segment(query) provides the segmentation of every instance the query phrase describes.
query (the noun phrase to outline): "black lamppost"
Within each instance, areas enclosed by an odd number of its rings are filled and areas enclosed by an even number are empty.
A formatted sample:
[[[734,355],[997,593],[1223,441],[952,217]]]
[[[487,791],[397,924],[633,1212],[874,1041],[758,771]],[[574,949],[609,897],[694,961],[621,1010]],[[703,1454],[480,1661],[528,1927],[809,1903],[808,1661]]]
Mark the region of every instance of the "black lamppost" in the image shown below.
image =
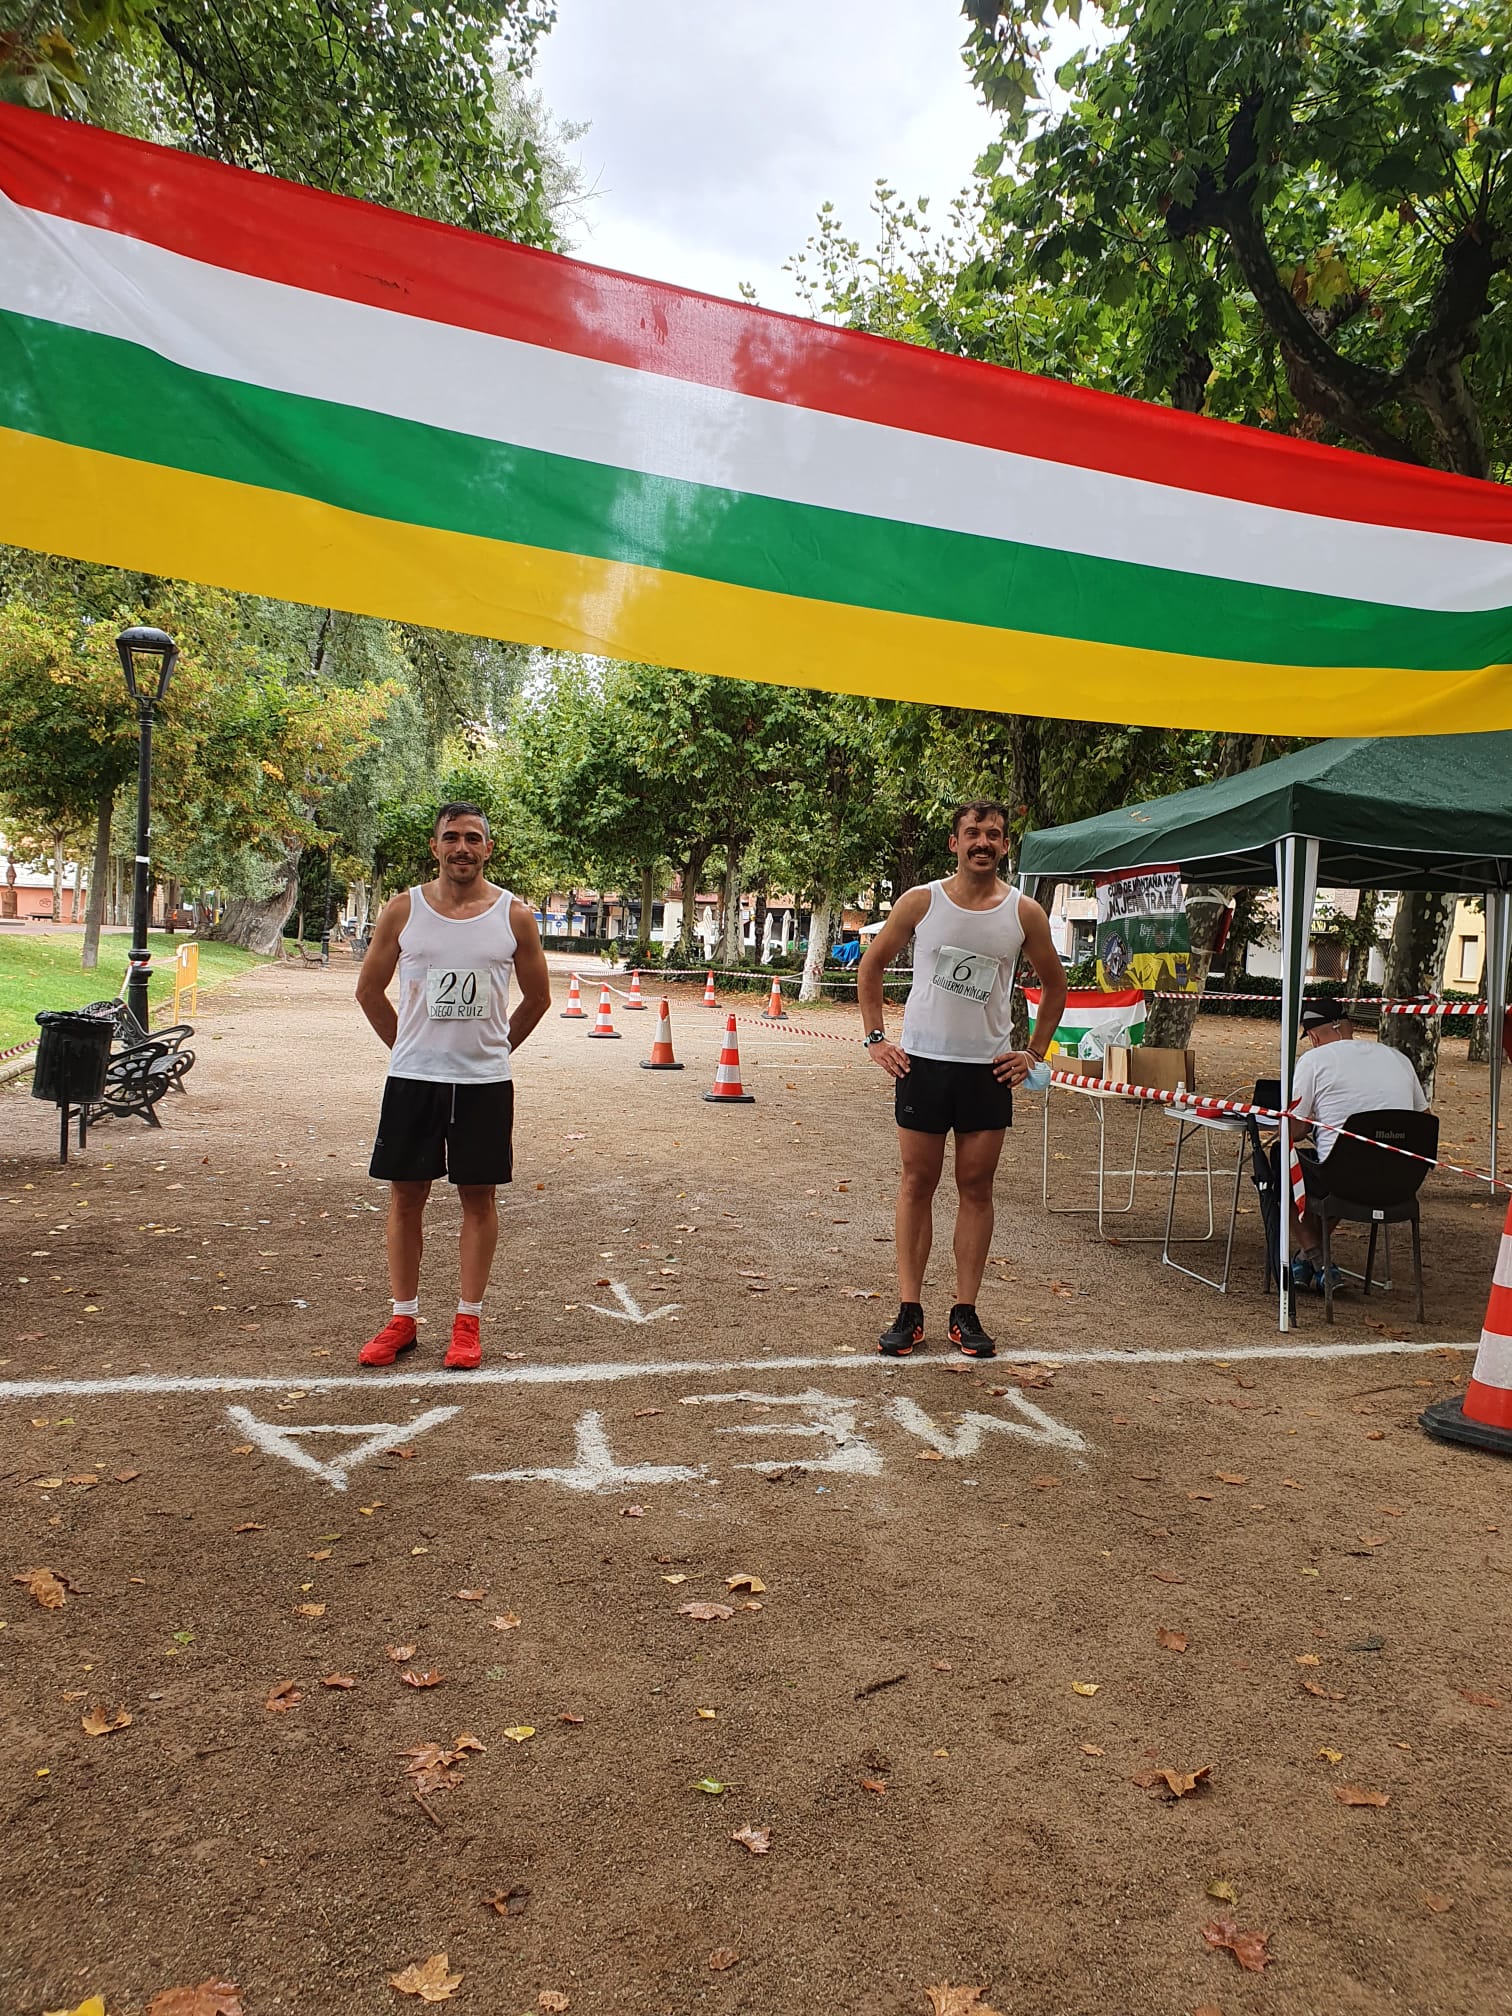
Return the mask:
[[[139,773],[132,931],[127,984],[127,1008],[144,1030],[149,1028],[148,986],[150,963],[148,928],[151,742],[155,709],[165,697],[178,655],[178,647],[164,631],[148,627],[133,627],[118,635],[117,644],[128,692],[137,707],[139,730]]]
[[[323,925],[320,948],[321,964],[324,969],[329,966],[332,925],[332,856],[335,834],[334,830],[327,829],[327,845],[325,851],[325,883]]]

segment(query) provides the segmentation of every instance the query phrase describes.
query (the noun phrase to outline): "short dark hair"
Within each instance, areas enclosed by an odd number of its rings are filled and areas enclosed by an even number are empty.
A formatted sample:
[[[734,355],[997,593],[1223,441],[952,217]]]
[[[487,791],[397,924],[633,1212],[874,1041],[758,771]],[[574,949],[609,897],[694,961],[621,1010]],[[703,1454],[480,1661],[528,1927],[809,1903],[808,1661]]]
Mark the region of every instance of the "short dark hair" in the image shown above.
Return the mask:
[[[980,820],[987,815],[996,814],[1001,818],[1006,836],[1009,823],[1008,807],[1000,801],[980,798],[966,801],[958,805],[953,813],[951,829],[952,836],[958,836],[961,821],[970,814]]]
[[[491,828],[487,815],[480,806],[469,801],[457,801],[444,804],[439,810],[433,825],[433,836],[438,834],[444,824],[454,819],[470,815],[477,818],[482,824],[486,838],[491,839]]]

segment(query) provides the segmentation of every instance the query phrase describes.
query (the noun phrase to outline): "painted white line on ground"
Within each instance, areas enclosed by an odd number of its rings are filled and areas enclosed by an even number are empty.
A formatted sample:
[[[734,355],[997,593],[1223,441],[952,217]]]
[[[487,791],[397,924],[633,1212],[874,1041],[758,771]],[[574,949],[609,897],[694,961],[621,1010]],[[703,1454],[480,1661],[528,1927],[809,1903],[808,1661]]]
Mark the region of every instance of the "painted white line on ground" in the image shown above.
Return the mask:
[[[536,1467],[489,1473],[473,1473],[468,1480],[477,1483],[544,1482],[579,1491],[604,1492],[697,1479],[705,1474],[705,1466],[661,1465],[620,1465],[614,1458],[605,1433],[602,1417],[596,1410],[588,1410],[578,1419],[575,1432],[575,1464],[569,1467]]]
[[[1018,1436],[1073,1452],[1083,1452],[1088,1446],[1079,1432],[1054,1420],[1011,1387],[1003,1396],[1024,1418],[1014,1422],[974,1410],[962,1413],[957,1428],[940,1429],[917,1403],[899,1395],[884,1403],[884,1411],[899,1425],[926,1442],[937,1453],[949,1461],[977,1454],[985,1434],[992,1432]]]
[[[650,1324],[664,1316],[669,1316],[683,1305],[673,1302],[648,1312],[643,1311],[635,1297],[622,1282],[609,1282],[620,1305],[619,1309],[608,1309],[592,1304],[585,1305],[591,1310],[605,1316],[638,1324]]]
[[[408,1443],[418,1435],[457,1416],[461,1406],[437,1407],[405,1423],[372,1423],[356,1425],[316,1424],[300,1426],[263,1422],[244,1407],[232,1406],[225,1411],[233,1429],[243,1434],[266,1453],[277,1456],[327,1482],[335,1491],[347,1490],[347,1472],[371,1458]],[[337,1435],[356,1438],[353,1446],[325,1464],[302,1447],[296,1438],[313,1435]]]
[[[147,1373],[95,1379],[19,1379],[0,1382],[0,1401],[200,1393],[212,1394],[369,1389],[375,1392],[440,1388],[464,1392],[468,1387],[613,1383],[642,1378],[672,1378],[811,1370],[901,1373],[899,1362],[861,1353],[718,1360],[656,1360],[591,1364],[484,1366],[472,1372],[422,1371],[311,1376],[306,1369],[282,1375],[187,1375]],[[1023,1351],[1016,1360],[976,1361],[1005,1370],[1010,1362],[1033,1362],[1055,1367],[1289,1361],[1323,1362],[1396,1355],[1419,1356],[1438,1352],[1475,1353],[1476,1341],[1397,1341],[1240,1346],[1224,1350],[1178,1349]],[[966,1361],[946,1356],[907,1360],[907,1372],[960,1370]]]

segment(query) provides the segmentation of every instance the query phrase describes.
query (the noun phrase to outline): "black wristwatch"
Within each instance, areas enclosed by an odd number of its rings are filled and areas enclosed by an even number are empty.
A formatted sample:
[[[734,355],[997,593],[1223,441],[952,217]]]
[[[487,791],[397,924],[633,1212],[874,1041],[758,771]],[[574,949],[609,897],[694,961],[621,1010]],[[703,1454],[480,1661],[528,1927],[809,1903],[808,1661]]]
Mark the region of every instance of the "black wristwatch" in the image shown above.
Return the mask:
[[[884,1029],[879,1028],[867,1032],[863,1040],[866,1048],[886,1040],[886,1033]]]

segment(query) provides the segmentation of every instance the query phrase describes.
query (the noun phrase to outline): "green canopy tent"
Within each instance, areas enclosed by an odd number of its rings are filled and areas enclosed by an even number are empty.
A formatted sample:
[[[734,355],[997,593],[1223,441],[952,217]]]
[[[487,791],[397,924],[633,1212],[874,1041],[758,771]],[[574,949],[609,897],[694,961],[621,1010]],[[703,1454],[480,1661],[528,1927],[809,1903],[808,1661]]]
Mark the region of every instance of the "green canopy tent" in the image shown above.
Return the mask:
[[[1487,998],[1493,1036],[1490,1065],[1492,1170],[1495,1174],[1508,961],[1512,945],[1512,733],[1324,741],[1231,778],[1025,837],[1020,857],[1020,876],[1075,881],[1138,867],[1177,866],[1188,880],[1279,888],[1282,955],[1282,1105],[1291,1102],[1299,1007],[1316,892],[1318,885],[1483,894],[1487,913]],[[1286,1282],[1291,1213],[1281,1212],[1281,1328],[1290,1327]],[[1282,1119],[1282,1167],[1287,1167],[1291,1127]]]

